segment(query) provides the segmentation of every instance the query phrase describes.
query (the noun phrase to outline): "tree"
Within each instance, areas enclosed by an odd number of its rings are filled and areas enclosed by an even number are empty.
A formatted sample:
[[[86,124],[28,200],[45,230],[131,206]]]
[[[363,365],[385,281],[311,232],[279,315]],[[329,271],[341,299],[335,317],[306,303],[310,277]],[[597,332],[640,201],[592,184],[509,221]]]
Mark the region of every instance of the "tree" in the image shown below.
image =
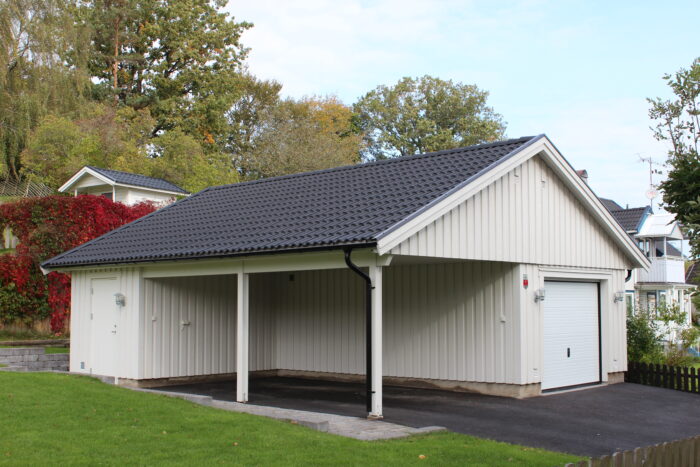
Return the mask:
[[[417,79],[406,77],[393,86],[379,86],[362,97],[354,106],[361,129],[365,132],[368,144],[363,156],[368,159],[380,159],[394,156],[415,154],[476,144],[500,139],[504,136],[505,126],[499,114],[486,104],[488,93],[474,86],[427,76]]]
[[[45,117],[31,136],[29,145],[21,157],[28,177],[57,188],[86,164],[163,178],[194,192],[212,185],[231,183],[238,181],[237,172],[231,169],[230,158],[221,152],[211,151],[207,154],[197,140],[178,129],[172,130],[154,138],[151,133],[155,123],[148,109],[138,110],[125,106],[116,109],[111,105],[93,104],[81,120],[71,120],[63,117],[49,116]]]
[[[668,74],[663,77],[674,94],[674,99],[647,99],[651,106],[648,116],[657,122],[653,129],[655,138],[660,141],[670,142],[671,148],[668,153],[667,164],[670,169],[667,178],[661,185],[665,209],[675,214],[677,219],[683,226],[690,238],[693,255],[697,258],[700,254],[700,160],[698,151],[700,139],[700,58],[696,58],[689,69],[681,69],[673,75]]]
[[[251,24],[243,22],[237,23],[220,9],[227,3],[223,0],[88,0],[81,6],[80,15],[84,24],[93,30],[93,50],[90,60],[90,72],[97,81],[95,92],[97,97],[129,106],[137,110],[148,109],[155,120],[152,135],[157,137],[165,131],[177,128],[209,147],[224,143],[227,124],[225,115],[240,95],[241,65],[248,51],[240,43],[240,36]]]
[[[263,126],[263,121],[280,102],[280,93],[282,85],[275,81],[261,80],[247,73],[242,76],[241,85],[241,95],[227,113],[228,127],[228,136],[226,144],[226,152],[232,154],[235,166],[242,172],[244,163],[243,157],[250,154],[254,147],[254,140],[259,137]]]
[[[204,151],[201,144],[192,137],[177,129],[168,132],[152,140],[153,151],[149,166],[144,173],[170,181],[192,192],[199,191],[210,186],[234,183],[239,181],[238,173],[231,167],[230,157],[226,154],[212,151],[208,152]]]
[[[74,120],[64,117],[49,115],[42,119],[32,134],[27,148],[22,155],[22,159],[27,177],[57,188],[85,165],[89,165],[146,174],[151,170],[145,147],[151,141],[150,132],[154,122],[147,110],[137,111],[127,107],[119,109],[99,104],[92,104],[89,110],[86,109],[84,118]]]
[[[63,115],[72,115],[86,99],[89,86],[84,53],[87,47],[87,38],[82,29],[75,26],[70,12],[71,0],[7,0],[0,3],[0,160],[3,175],[16,179],[20,178],[21,166],[20,155],[26,146],[29,135],[43,116],[52,113]]]
[[[345,106],[334,97],[305,99],[300,101],[284,100],[262,113],[258,126],[255,130],[249,150],[242,154],[242,169],[249,178],[257,178],[275,176],[347,165],[358,162],[360,150],[362,146],[362,135],[357,132],[353,126],[351,109]]]

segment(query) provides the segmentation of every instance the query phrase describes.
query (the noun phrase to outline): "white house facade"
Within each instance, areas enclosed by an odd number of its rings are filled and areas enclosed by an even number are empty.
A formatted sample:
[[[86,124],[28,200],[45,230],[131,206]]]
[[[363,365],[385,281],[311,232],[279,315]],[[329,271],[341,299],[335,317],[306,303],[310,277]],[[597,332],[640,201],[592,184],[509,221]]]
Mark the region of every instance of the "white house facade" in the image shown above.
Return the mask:
[[[695,285],[686,283],[686,278],[683,236],[680,226],[671,213],[653,213],[650,207],[630,208],[623,208],[613,201],[604,199],[602,201],[621,225],[634,240],[650,261],[650,268],[646,270],[635,269],[629,273],[625,286],[628,312],[635,312],[640,309],[645,311],[656,312],[661,305],[677,306],[687,317],[686,326],[691,324],[692,307],[690,297]]]
[[[427,386],[525,398],[560,388],[621,381],[627,368],[624,291],[627,269],[649,269],[647,258],[547,138],[543,135],[428,154],[208,189],[43,263],[44,269],[65,271],[72,275],[71,371],[113,376],[122,384],[152,386],[210,378],[236,378],[238,401],[256,400],[247,388],[250,375],[365,380],[368,416],[382,417],[382,384]]]
[[[72,193],[76,196],[83,194],[87,194],[106,197],[115,202],[119,202],[128,205],[132,205],[147,201],[160,205],[167,205],[173,203],[180,197],[190,195],[187,191],[174,184],[162,179],[142,175],[90,166],[85,166],[59,188],[58,192]]]

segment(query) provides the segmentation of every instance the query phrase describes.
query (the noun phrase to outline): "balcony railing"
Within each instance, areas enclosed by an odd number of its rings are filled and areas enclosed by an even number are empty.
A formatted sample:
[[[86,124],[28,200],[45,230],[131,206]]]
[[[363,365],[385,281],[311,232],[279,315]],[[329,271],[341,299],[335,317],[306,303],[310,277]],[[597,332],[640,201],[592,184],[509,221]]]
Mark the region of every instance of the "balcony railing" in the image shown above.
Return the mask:
[[[685,283],[685,273],[684,262],[683,258],[666,257],[661,258],[651,258],[651,269],[647,272],[640,269],[638,273],[638,282],[668,283]]]

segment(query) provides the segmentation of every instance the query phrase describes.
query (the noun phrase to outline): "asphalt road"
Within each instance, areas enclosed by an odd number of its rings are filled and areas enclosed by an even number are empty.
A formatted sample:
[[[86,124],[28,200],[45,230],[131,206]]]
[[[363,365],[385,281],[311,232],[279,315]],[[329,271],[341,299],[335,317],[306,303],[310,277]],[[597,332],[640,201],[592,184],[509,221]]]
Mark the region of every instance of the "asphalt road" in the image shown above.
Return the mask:
[[[434,425],[443,426],[452,431],[491,439],[580,455],[595,456],[700,435],[700,395],[633,384],[617,384],[520,400],[507,398],[437,390],[404,388],[384,386],[384,413],[386,421],[417,427]],[[363,384],[317,381],[289,378],[266,378],[250,380],[250,403],[255,404],[353,416],[364,416],[364,388]],[[221,400],[235,400],[235,381],[218,383],[206,383],[162,388],[168,390],[208,395]]]

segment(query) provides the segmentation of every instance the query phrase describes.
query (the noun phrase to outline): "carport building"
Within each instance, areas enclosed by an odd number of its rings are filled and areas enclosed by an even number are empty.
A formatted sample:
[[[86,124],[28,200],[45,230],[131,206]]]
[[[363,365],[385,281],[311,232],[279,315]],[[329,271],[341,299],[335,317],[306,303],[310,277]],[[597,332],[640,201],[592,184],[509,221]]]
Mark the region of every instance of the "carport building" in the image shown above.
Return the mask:
[[[542,135],[377,162],[209,188],[45,262],[43,268],[72,274],[71,371],[116,377],[121,384],[155,385],[214,377],[236,377],[238,401],[249,401],[248,381],[251,374],[367,380],[369,416],[382,416],[382,384],[426,385],[517,397],[536,395],[555,388],[621,380],[626,367],[624,281],[629,268],[649,268],[648,260],[548,139]]]

